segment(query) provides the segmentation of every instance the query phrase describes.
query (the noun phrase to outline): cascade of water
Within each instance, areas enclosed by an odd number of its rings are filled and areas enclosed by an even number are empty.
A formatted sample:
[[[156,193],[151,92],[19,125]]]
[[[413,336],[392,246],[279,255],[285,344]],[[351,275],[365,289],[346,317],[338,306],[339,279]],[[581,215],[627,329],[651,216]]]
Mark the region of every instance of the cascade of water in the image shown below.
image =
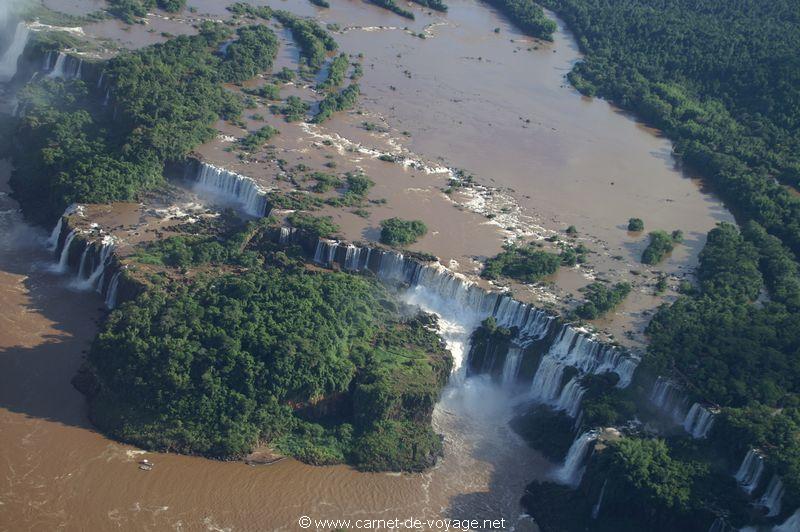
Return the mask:
[[[693,438],[697,439],[706,437],[712,426],[714,421],[714,415],[707,409],[703,407],[698,403],[694,403],[687,414],[683,424],[684,428]]]
[[[573,377],[564,387],[555,405],[554,405],[557,409],[562,410],[568,415],[573,418],[577,416],[579,411],[582,397],[586,390],[580,386],[580,382],[578,377]]]
[[[758,486],[764,470],[764,462],[763,457],[756,449],[751,449],[747,453],[735,475],[735,478],[744,491],[751,495]]]
[[[248,214],[258,217],[267,216],[267,192],[259,186],[253,179],[203,162],[196,178],[196,189],[200,190],[236,203]]]
[[[798,509],[783,523],[774,527],[771,532],[796,532],[800,531],[800,509]]]
[[[658,377],[651,391],[649,398],[651,403],[658,407],[660,411],[665,413],[676,423],[682,423],[685,418],[685,413],[688,405],[686,397],[682,389],[668,379],[662,377]]]
[[[92,244],[87,243],[84,248],[81,257],[77,276],[78,280],[84,279],[85,275],[85,271],[87,259],[90,253],[90,249],[92,249]]]
[[[110,310],[116,308],[117,299],[117,295],[121,271],[116,271],[112,277],[106,294],[105,302],[105,306]]]
[[[103,102],[103,106],[108,106],[110,99],[110,89],[106,89],[106,90]]]
[[[106,72],[102,71],[98,79],[96,86],[96,88],[101,89],[103,86],[103,84],[105,73]]]
[[[52,61],[53,53],[55,53],[51,50],[52,51],[48,51],[44,58],[42,62],[41,71],[45,72],[50,71],[53,60]]]
[[[545,403],[552,403],[558,396],[561,389],[563,378],[563,374],[566,367],[562,364],[550,357],[543,357],[533,379],[530,394],[531,398],[537,401]]]
[[[401,283],[406,281],[404,273],[404,258],[402,254],[394,251],[387,251],[382,254],[377,274],[380,279],[389,282],[397,282]]]
[[[291,242],[292,236],[296,233],[296,228],[292,227],[285,226],[281,226],[280,230],[279,241],[280,244],[286,244]]]
[[[607,478],[603,484],[597,501],[595,505],[593,506],[591,515],[592,519],[597,519],[602,506],[603,499],[607,484]]]
[[[107,236],[102,240],[100,251],[94,268],[86,280],[84,287],[88,289],[97,287],[98,281],[104,273],[106,268],[111,261],[114,248],[114,241],[113,237]]]
[[[420,294],[426,307],[438,314],[457,315],[466,322],[477,323],[490,316],[494,317],[498,325],[517,329],[517,334],[503,367],[503,382],[513,382],[519,370],[523,351],[534,343],[549,337],[557,320],[546,312],[515,300],[507,294],[483,289],[475,283],[439,264],[426,264],[393,250],[378,250],[380,261],[371,261],[372,249],[320,238],[313,253],[313,262],[330,268],[336,262],[346,271],[358,271],[372,266],[378,278],[387,283],[408,285]],[[568,365],[577,368],[581,374],[613,372],[619,376],[618,387],[626,387],[630,382],[639,359],[620,349],[595,341],[569,325],[563,325],[540,365],[531,388],[533,397],[548,402],[556,401],[561,391],[563,372]],[[279,242],[285,243],[289,237],[288,230],[281,229]],[[571,390],[574,400],[578,390]],[[341,246],[345,253],[336,253]]]
[[[71,245],[77,233],[74,229],[67,236],[65,240],[63,245],[58,263],[55,270],[60,273],[66,272],[68,267],[69,251]]]
[[[573,442],[568,452],[564,464],[554,474],[554,480],[559,483],[574,487],[579,485],[583,475],[585,462],[593,447],[593,443],[598,438],[598,431],[588,431],[578,436]]]
[[[768,509],[767,517],[772,517],[776,516],[781,512],[782,500],[785,489],[781,478],[776,474],[774,474],[771,479],[766,490],[758,502],[759,505]]]
[[[47,248],[53,251],[56,249],[63,225],[63,217],[60,217],[50,236],[47,241]]]
[[[325,265],[329,267],[333,266],[335,259],[336,251],[339,245],[338,242],[332,242],[327,245],[327,255],[325,259]]]
[[[59,50],[53,69],[48,73],[47,77],[54,78],[65,78],[65,64],[67,59],[67,55]]]
[[[0,59],[0,82],[6,82],[10,80],[15,76],[17,71],[18,61],[24,50],[28,40],[29,34],[29,27],[23,22],[19,22],[16,27],[14,36],[10,45]]]
[[[514,384],[517,378],[518,373],[522,358],[522,349],[515,346],[511,346],[506,356],[503,368],[502,379],[502,384],[505,386],[509,386]]]
[[[318,264],[322,264],[324,248],[323,240],[319,240],[316,246],[313,261]]]

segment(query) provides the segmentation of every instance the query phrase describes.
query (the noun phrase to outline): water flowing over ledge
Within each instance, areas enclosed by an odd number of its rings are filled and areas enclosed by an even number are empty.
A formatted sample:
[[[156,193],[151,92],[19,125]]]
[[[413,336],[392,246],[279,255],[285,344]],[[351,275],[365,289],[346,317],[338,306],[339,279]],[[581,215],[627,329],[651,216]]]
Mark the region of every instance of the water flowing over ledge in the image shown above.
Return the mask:
[[[115,308],[119,300],[120,289],[126,294],[125,300],[135,296],[139,290],[131,281],[123,279],[123,268],[115,255],[117,243],[115,238],[98,229],[81,229],[71,218],[84,216],[82,206],[73,205],[69,207],[58,221],[47,241],[47,247],[54,253],[54,261],[49,270],[60,275],[72,274],[69,286],[73,289],[84,292],[93,290],[103,296],[105,305],[109,310]]]
[[[258,217],[268,216],[270,208],[267,199],[267,191],[259,186],[253,179],[201,161],[195,170],[193,163],[187,167],[187,173],[191,179],[195,183],[194,187],[196,191],[208,194],[215,198],[231,204],[251,216]]]
[[[23,22],[19,22],[16,27],[15,33],[11,43],[0,58],[0,82],[8,82],[17,74],[19,60],[23,53],[27,44],[30,33],[30,30],[27,24]]]
[[[663,414],[674,423],[681,425],[686,432],[696,439],[706,438],[710,432],[715,420],[716,411],[713,407],[696,402],[690,404],[688,396],[683,388],[665,377],[658,377],[652,387],[649,396],[649,401]]]
[[[68,54],[62,51],[49,51],[44,58],[41,71],[47,73],[47,77],[54,78],[61,78],[66,80],[82,78],[83,59]]]

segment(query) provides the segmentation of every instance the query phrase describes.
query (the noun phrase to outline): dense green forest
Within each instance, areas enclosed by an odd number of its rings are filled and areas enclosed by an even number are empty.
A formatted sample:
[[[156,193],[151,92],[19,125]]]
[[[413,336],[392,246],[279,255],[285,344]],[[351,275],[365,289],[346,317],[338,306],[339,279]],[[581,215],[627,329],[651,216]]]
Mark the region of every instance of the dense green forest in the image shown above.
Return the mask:
[[[160,276],[144,276],[148,290],[111,313],[91,348],[86,368],[93,379],[85,391],[90,395],[93,420],[110,435],[145,447],[226,458],[243,456],[261,441],[312,464],[348,463],[367,470],[419,470],[431,465],[441,451],[441,439],[431,431],[430,418],[434,403],[449,374],[453,362],[434,329],[435,317],[423,315],[404,319],[398,302],[374,280],[342,273],[312,272],[303,267],[301,251],[283,250],[269,241],[270,219],[243,225],[223,216],[224,226],[150,243],[133,257],[134,264],[182,269],[191,267],[198,272],[190,281],[166,281]]]
[[[24,87],[18,96],[26,114],[19,122],[14,147],[15,170],[11,183],[27,217],[39,223],[50,224],[70,204],[76,202],[93,203],[133,199],[137,193],[162,183],[164,163],[182,159],[191,149],[214,136],[213,124],[221,117],[236,118],[243,109],[239,97],[224,88],[222,83],[239,81],[271,67],[277,48],[277,40],[271,30],[262,26],[244,26],[234,31],[224,26],[205,22],[196,36],[181,36],[167,42],[117,56],[104,65],[104,79],[108,92],[108,105],[99,105],[103,98],[81,80],[41,79]],[[235,37],[223,56],[217,52],[221,43]]]

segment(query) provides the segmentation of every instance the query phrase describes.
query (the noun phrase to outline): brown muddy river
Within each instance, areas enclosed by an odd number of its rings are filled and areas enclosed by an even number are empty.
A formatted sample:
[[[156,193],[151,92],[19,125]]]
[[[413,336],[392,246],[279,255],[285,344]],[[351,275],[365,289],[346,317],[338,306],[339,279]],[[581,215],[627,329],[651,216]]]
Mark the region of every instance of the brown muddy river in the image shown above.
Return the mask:
[[[91,429],[83,397],[69,385],[102,315],[99,295],[70,290],[67,279],[47,271],[52,258],[43,245],[47,235],[24,224],[7,192],[8,164],[3,163],[0,184],[0,507],[0,530],[299,530],[297,518],[505,518],[519,529],[530,528],[517,503],[527,482],[545,476],[553,466],[527,447],[506,427],[511,411],[509,395],[477,379],[454,377],[433,417],[438,430],[445,435],[445,457],[434,470],[421,474],[363,474],[346,467],[310,467],[292,460],[256,467],[183,456],[147,453],[111,441]],[[363,106],[370,119],[382,119],[404,146],[432,163],[464,168],[484,182],[510,191],[530,219],[553,231],[573,223],[601,253],[623,257],[599,262],[608,269],[626,270],[642,250],[642,238],[629,235],[622,228],[628,217],[641,216],[649,228],[682,229],[688,240],[662,268],[671,272],[690,265],[703,243],[702,235],[718,221],[731,219],[719,202],[676,168],[668,142],[604,102],[581,98],[562,78],[579,56],[572,38],[561,30],[553,44],[537,44],[517,32],[493,11],[472,0],[451,0],[447,16],[428,15],[416,6],[417,21],[411,22],[357,0],[331,0],[332,9],[319,11],[305,0],[270,1],[269,4],[353,28],[335,36],[345,52],[364,53]],[[389,199],[368,221],[352,216],[345,224],[355,237],[369,238],[377,220],[393,215],[423,218],[433,230],[418,247],[460,262],[495,253],[507,235],[480,215],[459,211],[438,191],[444,177],[374,167],[368,172],[377,182],[375,195]],[[163,38],[142,25],[125,32],[117,22],[106,21],[86,30],[134,48]],[[357,127],[366,118],[343,114],[323,128],[362,143],[385,144],[386,139]],[[76,13],[92,11],[97,1],[48,0],[49,5]],[[225,2],[188,0],[198,13],[226,17]],[[454,323],[444,323],[453,351],[463,350],[467,330]],[[175,20],[153,23],[160,31],[178,32]],[[152,472],[138,470],[137,461],[146,457],[156,464]],[[405,26],[431,34],[424,40],[402,31]],[[292,51],[282,51],[281,61],[292,61]],[[294,142],[309,140],[297,128]]]

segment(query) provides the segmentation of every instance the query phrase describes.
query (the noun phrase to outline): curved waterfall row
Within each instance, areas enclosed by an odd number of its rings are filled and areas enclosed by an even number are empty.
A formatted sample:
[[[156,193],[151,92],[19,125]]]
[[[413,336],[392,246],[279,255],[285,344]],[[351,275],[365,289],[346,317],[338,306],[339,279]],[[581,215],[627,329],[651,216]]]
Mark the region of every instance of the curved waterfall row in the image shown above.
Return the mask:
[[[437,263],[426,263],[398,252],[326,239],[318,239],[309,253],[315,263],[328,268],[338,267],[347,271],[372,271],[380,279],[391,284],[401,284],[419,293],[424,292],[426,304],[433,310],[458,315],[461,322],[475,325],[492,316],[498,326],[514,330],[515,335],[510,345],[499,350],[489,345],[481,355],[482,363],[475,371],[492,374],[502,383],[510,386],[527,380],[532,398],[564,410],[573,417],[577,416],[584,391],[577,377],[566,383],[564,376],[568,368],[577,369],[580,375],[613,372],[619,376],[618,387],[626,387],[631,381],[639,359],[621,349],[600,342],[542,310],[515,300],[507,293],[488,290]],[[281,243],[293,243],[303,239],[299,233],[281,229],[278,239]],[[533,367],[523,377],[520,370],[526,360],[534,362]],[[538,362],[538,353],[544,353]]]
[[[19,22],[16,27],[14,36],[9,46],[0,58],[0,82],[9,82],[16,74],[19,60],[23,53],[29,37],[30,31],[27,25],[23,22]]]
[[[751,449],[745,456],[739,468],[734,476],[736,480],[746,493],[751,494],[755,491],[759,484],[765,468],[764,459],[763,455],[757,449]]]
[[[568,451],[564,464],[553,473],[553,480],[559,483],[573,487],[577,487],[580,483],[582,479],[586,464],[594,448],[594,444],[599,435],[599,431],[593,430],[579,435],[573,442]]]
[[[49,51],[43,60],[42,71],[47,73],[47,77],[53,78],[72,79],[82,78],[83,59],[73,56],[61,51]]]
[[[193,178],[196,183],[195,189],[232,203],[251,216],[261,217],[269,214],[269,206],[267,198],[267,192],[263,189],[251,178],[203,162],[199,164],[196,174]]]
[[[52,250],[56,261],[51,269],[54,273],[63,274],[72,271],[75,275],[69,285],[75,289],[86,291],[93,290],[101,294],[108,309],[113,309],[117,304],[122,276],[122,272],[114,256],[116,240],[111,235],[93,236],[91,232],[73,229],[68,222],[68,216],[80,210],[80,206],[70,206],[59,220],[47,241],[48,249]]]

